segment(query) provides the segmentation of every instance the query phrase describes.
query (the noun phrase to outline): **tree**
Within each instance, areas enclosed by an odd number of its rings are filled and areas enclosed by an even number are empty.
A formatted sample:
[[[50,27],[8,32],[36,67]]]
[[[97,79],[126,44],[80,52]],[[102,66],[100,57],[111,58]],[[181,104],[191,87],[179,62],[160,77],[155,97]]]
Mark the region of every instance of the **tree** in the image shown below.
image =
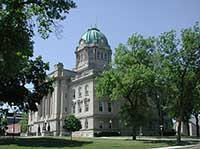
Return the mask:
[[[163,58],[162,65],[167,77],[170,78],[169,83],[171,91],[170,90],[171,97],[171,101],[169,105],[172,116],[175,118],[178,124],[177,141],[179,144],[181,140],[181,122],[187,121],[188,117],[192,114],[194,100],[191,96],[197,85],[199,81],[196,79],[199,74],[200,61],[199,56],[200,58],[200,31],[198,23],[192,28],[183,29],[181,33],[181,40],[177,39],[175,31],[163,33],[158,39],[157,47],[161,54]]]
[[[96,93],[99,98],[108,98],[111,100],[122,100],[121,116],[127,125],[132,128],[132,132],[133,140],[137,139],[136,138],[136,132],[138,128],[142,123],[148,119],[148,114],[151,110],[151,105],[152,101],[150,97],[150,91],[153,86],[155,79],[155,74],[152,68],[152,50],[151,50],[154,46],[155,41],[154,38],[150,37],[146,39],[142,35],[133,34],[129,39],[127,45],[121,44],[116,49],[114,60],[114,63],[112,64],[112,68],[104,72],[103,72],[102,76],[97,79]]]
[[[193,105],[193,109],[192,114],[193,114],[196,121],[196,136],[199,137],[199,122],[200,108],[200,85],[198,84],[191,94],[191,95],[194,100],[192,107]],[[197,81],[199,81],[199,78],[198,79]],[[199,75],[197,76],[199,77]]]
[[[71,0],[6,0],[0,0],[0,81],[0,100],[9,103],[13,102],[17,105],[35,110],[37,109],[35,103],[39,101],[46,93],[50,91],[52,80],[48,81],[46,70],[48,70],[48,64],[43,62],[41,56],[35,60],[31,59],[33,55],[33,45],[34,43],[32,39],[34,35],[34,31],[37,30],[44,39],[48,38],[49,34],[55,29],[57,28],[57,22],[66,18],[65,14],[69,12],[70,9],[76,7],[75,3]],[[26,84],[30,84],[28,83],[33,83],[33,89],[31,93],[26,87]]]
[[[21,109],[26,111],[29,109],[35,111],[37,110],[37,103],[39,104],[41,99],[50,92],[54,91],[53,90],[52,83],[53,83],[53,79],[49,79],[47,76],[46,72],[49,68],[48,63],[43,62],[41,57],[39,57],[35,59],[37,60],[29,60],[26,65],[24,65],[21,69],[21,71],[17,74],[16,78],[10,79],[9,81],[7,80],[0,80],[0,100],[4,102],[6,102],[10,105],[13,103]],[[31,90],[25,86],[27,85],[25,84],[31,84],[29,83],[33,84],[34,88]]]
[[[135,139],[135,131],[138,126],[138,124],[143,118],[143,113],[148,109],[150,101],[153,99],[159,110],[162,119],[162,112],[170,112],[171,117],[175,118],[178,124],[177,141],[179,144],[181,140],[181,122],[187,121],[190,117],[194,108],[198,109],[195,103],[195,101],[199,103],[199,99],[197,93],[199,93],[200,59],[200,28],[198,22],[193,28],[183,29],[181,33],[181,39],[177,39],[175,31],[166,32],[160,35],[158,38],[152,37],[145,39],[140,35],[134,34],[128,41],[127,45],[120,44],[116,51],[113,64],[111,69],[103,73],[101,77],[97,81],[97,87],[96,85],[97,96],[101,98],[108,98],[112,100],[123,100],[125,103],[121,110],[126,112],[125,116],[121,116],[128,120],[132,124],[133,132],[133,139]],[[160,120],[161,125],[164,120]]]
[[[64,124],[63,128],[67,131],[70,132],[71,139],[72,141],[72,132],[77,131],[78,131],[82,128],[80,120],[73,115],[68,115],[70,116],[66,116],[64,120]]]
[[[20,122],[21,133],[27,133],[28,129],[28,117],[27,113],[23,113],[22,120]]]
[[[70,8],[75,8],[76,6],[74,2],[70,0],[11,0],[13,1],[7,0],[1,0],[0,7],[0,36],[1,42],[0,47],[0,51],[1,67],[0,76],[4,78],[10,77],[16,74],[20,70],[19,66],[33,54],[33,43],[32,38],[34,35],[35,26],[43,38],[48,38],[49,34],[53,31],[53,26],[56,27],[57,21],[66,19],[65,13],[69,13]],[[13,63],[15,64],[13,67]]]

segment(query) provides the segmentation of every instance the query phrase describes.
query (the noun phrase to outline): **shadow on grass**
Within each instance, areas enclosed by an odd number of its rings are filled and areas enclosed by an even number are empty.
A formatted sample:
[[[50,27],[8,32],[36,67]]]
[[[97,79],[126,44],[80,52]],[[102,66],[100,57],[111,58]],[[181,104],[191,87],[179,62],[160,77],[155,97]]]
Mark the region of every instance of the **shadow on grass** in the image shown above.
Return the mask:
[[[70,140],[58,138],[17,138],[14,140],[6,138],[4,139],[0,139],[0,145],[9,145],[13,144],[18,146],[22,146],[37,147],[80,147],[89,144],[94,143],[91,141],[84,141]]]

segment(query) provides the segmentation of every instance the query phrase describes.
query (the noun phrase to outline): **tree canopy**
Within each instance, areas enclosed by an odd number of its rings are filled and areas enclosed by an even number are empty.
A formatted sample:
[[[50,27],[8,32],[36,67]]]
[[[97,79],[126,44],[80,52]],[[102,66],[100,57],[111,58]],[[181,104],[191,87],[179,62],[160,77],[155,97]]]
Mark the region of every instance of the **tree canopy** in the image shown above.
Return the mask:
[[[71,141],[72,139],[72,132],[77,131],[79,131],[82,127],[80,120],[73,115],[68,115],[70,116],[66,116],[64,120],[64,123],[63,128],[67,131],[69,131],[71,136]]]
[[[48,80],[46,72],[49,68],[48,63],[43,62],[42,58],[40,56],[34,60],[32,58],[34,49],[33,47],[34,43],[33,38],[36,30],[40,33],[41,37],[45,39],[48,38],[50,33],[56,30],[57,25],[58,21],[64,20],[66,16],[70,9],[76,7],[75,3],[71,0],[6,0],[0,0],[0,81],[0,100],[9,103],[13,102],[22,108],[26,107],[26,109],[37,110],[35,103],[39,103],[39,100],[45,95],[52,90],[51,83],[52,85],[52,80]],[[28,90],[26,86],[28,84],[33,84],[33,88],[32,91]]]
[[[113,66],[110,70],[104,72],[102,76],[97,81],[96,92],[97,90],[97,96],[101,98],[108,98],[112,100],[123,100],[122,104],[121,113],[123,119],[127,125],[132,127],[133,131],[133,139],[136,139],[136,131],[139,126],[141,126],[144,121],[149,117],[148,113],[150,113],[151,105],[150,91],[153,86],[155,78],[155,73],[152,66],[153,60],[151,49],[154,48],[154,44],[155,40],[151,37],[145,39],[142,35],[134,34],[129,39],[127,45],[121,43],[116,50]]]
[[[134,34],[129,38],[127,44],[121,44],[117,47],[111,69],[104,72],[97,80],[96,90],[98,98],[108,98],[111,100],[122,100],[124,104],[121,109],[123,114],[123,110],[127,114],[121,117],[127,120],[133,125],[132,128],[136,130],[137,126],[136,121],[138,123],[143,120],[147,120],[145,117],[146,110],[150,109],[151,102],[152,100],[159,110],[159,115],[163,116],[163,112],[168,112],[178,123],[178,132],[177,141],[181,142],[181,134],[180,130],[181,126],[181,122],[188,120],[195,108],[199,110],[198,103],[200,103],[199,97],[200,55],[200,28],[198,22],[194,27],[182,30],[180,39],[176,37],[176,32],[172,31],[163,33],[158,37],[152,37],[144,38],[142,35]],[[162,119],[160,124],[163,123]]]

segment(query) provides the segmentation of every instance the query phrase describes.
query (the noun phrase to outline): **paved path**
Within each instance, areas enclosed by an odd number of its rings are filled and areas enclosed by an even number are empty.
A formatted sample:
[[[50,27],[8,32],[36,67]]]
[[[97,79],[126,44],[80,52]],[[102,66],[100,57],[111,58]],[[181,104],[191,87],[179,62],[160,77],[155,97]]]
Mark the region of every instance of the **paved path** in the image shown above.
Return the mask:
[[[197,147],[194,145],[186,145],[184,146],[172,146],[168,147],[154,148],[151,149],[182,149],[186,148],[191,149],[195,149],[193,147]],[[199,149],[200,148],[198,148],[198,149]],[[197,148],[196,148],[196,149],[197,149]]]
[[[192,145],[178,146],[165,147],[159,148],[152,148],[155,149],[200,149],[200,144],[196,144],[198,145]]]

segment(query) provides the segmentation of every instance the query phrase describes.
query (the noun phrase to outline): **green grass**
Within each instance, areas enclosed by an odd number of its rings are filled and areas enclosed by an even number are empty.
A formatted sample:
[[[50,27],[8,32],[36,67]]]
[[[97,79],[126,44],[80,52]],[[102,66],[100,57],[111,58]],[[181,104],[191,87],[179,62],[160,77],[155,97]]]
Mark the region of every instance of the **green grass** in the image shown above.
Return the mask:
[[[123,149],[147,149],[155,147],[159,147],[175,145],[175,142],[165,141],[166,142],[152,141],[141,141],[123,140],[111,139],[91,138],[76,138],[71,142],[69,138],[57,137],[43,137],[41,138],[15,138],[15,140],[9,139],[0,139],[0,149],[40,149],[44,148],[55,149],[67,149],[71,148],[76,149]]]

